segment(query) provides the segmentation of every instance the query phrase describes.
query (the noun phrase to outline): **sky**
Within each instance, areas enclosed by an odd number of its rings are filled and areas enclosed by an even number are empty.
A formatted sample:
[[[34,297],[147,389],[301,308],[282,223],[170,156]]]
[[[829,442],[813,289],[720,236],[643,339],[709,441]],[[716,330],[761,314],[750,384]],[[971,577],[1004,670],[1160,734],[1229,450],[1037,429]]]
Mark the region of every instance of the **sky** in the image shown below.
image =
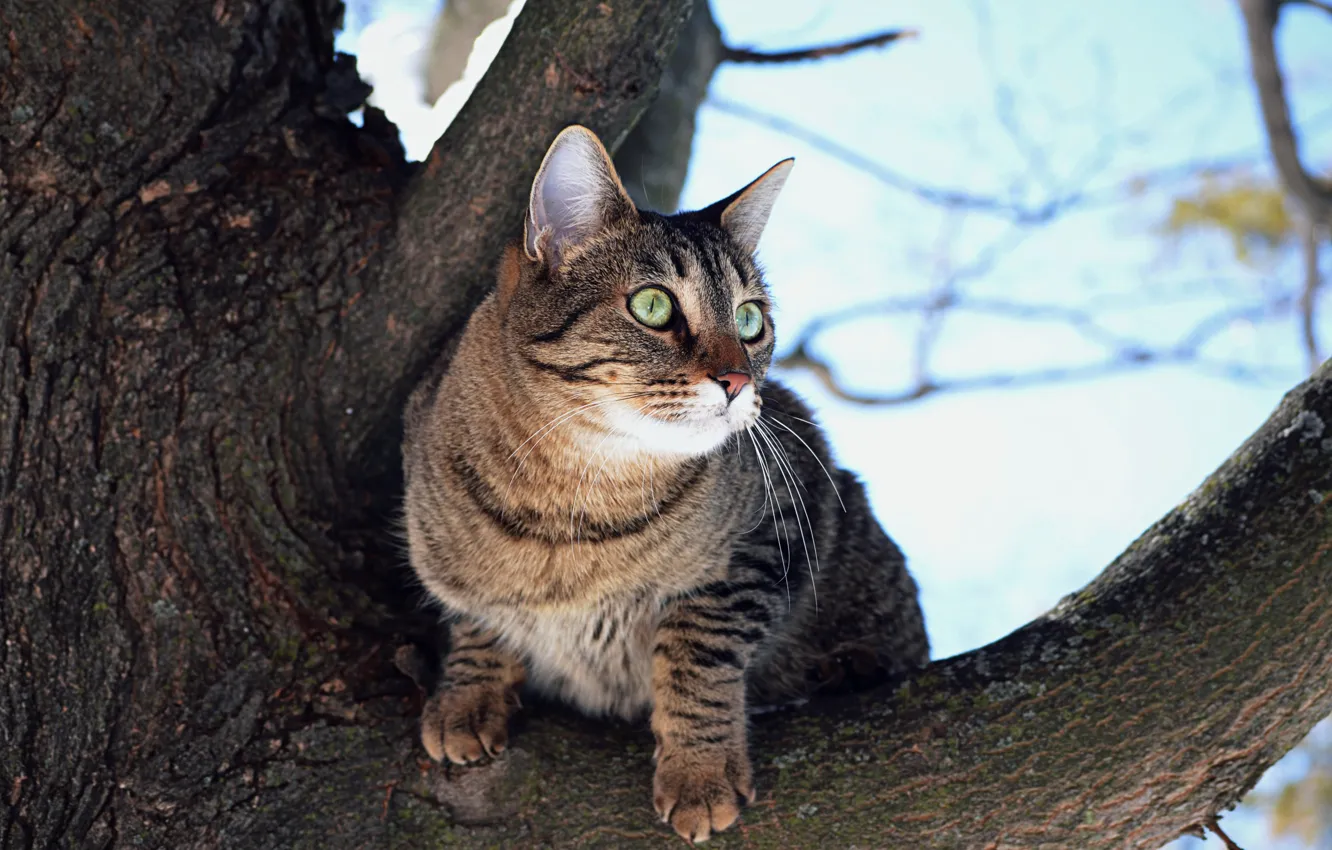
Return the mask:
[[[1115,333],[1166,345],[1224,306],[1255,304],[1296,278],[1289,259],[1242,266],[1223,239],[1170,240],[1159,233],[1174,184],[1145,179],[1193,163],[1250,163],[1257,175],[1269,172],[1235,0],[1121,0],[1117,2],[882,0],[713,0],[714,14],[730,44],[773,50],[843,40],[887,28],[916,28],[920,37],[883,50],[792,66],[722,66],[703,107],[682,206],[694,209],[724,196],[789,155],[797,160],[758,252],[775,298],[779,348],[814,317],[871,300],[926,295],[951,279],[971,297],[1047,306],[1092,308]],[[840,463],[862,476],[878,518],[906,553],[918,583],[936,658],[962,652],[1001,637],[1084,585],[1153,522],[1181,501],[1254,430],[1305,372],[1292,317],[1233,322],[1202,350],[1210,361],[1242,361],[1260,373],[1242,382],[1198,366],[1161,367],[1080,383],[942,394],[903,406],[864,408],[837,401],[806,373],[781,374],[816,409]],[[496,51],[513,15],[479,38],[464,79],[431,108],[420,101],[419,63],[436,5],[425,0],[363,0],[351,3],[339,49],[355,53],[380,105],[401,128],[409,156],[424,158]],[[1102,350],[1065,325],[974,314],[948,315],[940,329],[931,374],[955,378],[1098,362]],[[1332,16],[1292,7],[1277,37],[1307,162],[1332,165]],[[894,392],[910,385],[918,317],[868,315],[820,334],[814,346],[847,385],[864,392]],[[735,104],[788,120],[920,185],[1006,199],[1032,208],[1075,191],[1115,201],[1080,205],[1038,227],[1018,227],[1001,217],[941,209],[869,176],[815,145],[737,114]],[[1224,823],[1243,847],[1299,848],[1271,842],[1259,817],[1241,808]],[[1295,757],[1263,780],[1268,786],[1303,769]],[[1324,296],[1321,333],[1332,342],[1332,298]],[[1213,837],[1179,848],[1222,847]]]

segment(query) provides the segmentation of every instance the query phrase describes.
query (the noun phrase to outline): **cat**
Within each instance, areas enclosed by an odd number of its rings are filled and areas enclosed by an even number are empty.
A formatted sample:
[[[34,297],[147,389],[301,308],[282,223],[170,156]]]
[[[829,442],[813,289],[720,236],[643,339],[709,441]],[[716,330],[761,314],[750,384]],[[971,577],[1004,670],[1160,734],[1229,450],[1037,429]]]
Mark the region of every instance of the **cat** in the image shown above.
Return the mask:
[[[898,548],[878,526],[859,480],[835,466],[811,413],[795,395],[766,376],[775,352],[771,300],[753,254],[794,160],[780,162],[744,188],[704,210],[665,216],[635,208],[597,136],[574,125],[554,139],[533,181],[522,243],[509,246],[500,260],[497,286],[472,315],[442,378],[421,384],[404,415],[405,522],[410,561],[421,583],[453,619],[441,686],[423,710],[421,740],[433,759],[467,763],[503,752],[520,685],[563,699],[589,714],[633,719],[648,713],[657,744],[653,802],[659,816],[687,839],[698,842],[733,824],[756,793],[747,748],[746,705],[798,700],[848,669],[894,675],[926,664],[929,650],[916,588]]]

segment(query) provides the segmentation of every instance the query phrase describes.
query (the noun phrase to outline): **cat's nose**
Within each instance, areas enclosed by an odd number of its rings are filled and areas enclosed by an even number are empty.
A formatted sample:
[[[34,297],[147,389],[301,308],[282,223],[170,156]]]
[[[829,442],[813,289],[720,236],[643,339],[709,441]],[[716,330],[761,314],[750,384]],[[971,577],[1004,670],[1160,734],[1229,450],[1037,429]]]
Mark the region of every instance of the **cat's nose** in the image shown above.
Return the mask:
[[[713,378],[722,388],[726,394],[728,403],[736,398],[745,386],[752,381],[749,375],[739,372],[726,372]]]

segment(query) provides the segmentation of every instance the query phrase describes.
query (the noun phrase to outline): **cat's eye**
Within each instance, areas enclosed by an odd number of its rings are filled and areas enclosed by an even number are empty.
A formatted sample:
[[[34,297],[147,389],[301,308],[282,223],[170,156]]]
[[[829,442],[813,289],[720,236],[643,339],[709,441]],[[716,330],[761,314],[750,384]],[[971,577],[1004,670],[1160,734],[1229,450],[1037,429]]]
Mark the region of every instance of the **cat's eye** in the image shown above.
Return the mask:
[[[746,302],[738,307],[735,314],[737,326],[740,338],[747,343],[758,339],[762,335],[764,327],[764,320],[761,308],[754,302]]]
[[[671,297],[665,290],[655,287],[645,287],[632,295],[628,305],[631,312],[638,321],[651,328],[660,329],[668,325],[672,320],[674,309]]]

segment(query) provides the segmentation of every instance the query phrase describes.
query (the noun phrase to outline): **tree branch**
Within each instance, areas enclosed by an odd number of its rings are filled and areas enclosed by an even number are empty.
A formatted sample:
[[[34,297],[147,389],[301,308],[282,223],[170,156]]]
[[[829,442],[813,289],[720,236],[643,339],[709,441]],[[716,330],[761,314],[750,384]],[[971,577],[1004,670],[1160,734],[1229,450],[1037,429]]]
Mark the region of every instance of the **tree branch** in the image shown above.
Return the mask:
[[[1322,362],[1323,358],[1317,336],[1316,312],[1321,279],[1319,263],[1319,228],[1311,221],[1306,220],[1300,224],[1300,236],[1304,275],[1299,304],[1301,336],[1306,356],[1308,369],[1311,374]]]
[[[1276,53],[1274,34],[1283,0],[1241,0],[1241,7],[1245,21],[1252,73],[1272,157],[1282,183],[1295,199],[1304,215],[1323,227],[1332,221],[1332,187],[1313,178],[1303,166],[1285,94],[1283,77]]]
[[[1211,816],[1206,823],[1206,829],[1214,833],[1223,843],[1226,850],[1242,850],[1221,828],[1215,816]]]
[[[911,386],[898,392],[862,392],[846,387],[827,361],[803,349],[796,349],[776,360],[781,368],[809,371],[830,395],[844,402],[867,407],[887,407],[900,406],[940,394],[995,389],[1015,389],[1092,380],[1156,366],[1188,364],[1207,371],[1233,378],[1253,378],[1253,372],[1247,365],[1236,362],[1205,360],[1184,352],[1172,350],[1160,351],[1137,349],[1095,363],[1032,370],[1027,372],[1000,373],[954,378],[919,376]]]
[[[1327,0],[1285,0],[1285,2],[1291,2],[1300,5],[1304,5],[1321,10],[1332,15],[1332,3]]]
[[[847,146],[782,116],[762,111],[741,103],[713,95],[703,105],[784,134],[836,159],[891,189],[911,195],[924,202],[945,208],[993,215],[1025,226],[1048,222],[1065,209],[1080,202],[1083,196],[1080,192],[1058,197],[1037,206],[1022,206],[1001,198],[979,195],[960,190],[924,184],[877,162]]]
[[[774,361],[781,368],[807,371],[836,399],[862,406],[899,406],[937,394],[1003,388],[1022,388],[1096,379],[1157,366],[1186,364],[1231,379],[1256,380],[1254,369],[1240,362],[1212,360],[1201,356],[1202,347],[1239,320],[1257,321],[1277,310],[1290,308],[1289,300],[1223,309],[1201,320],[1173,346],[1155,348],[1144,342],[1111,332],[1096,321],[1093,314],[1083,309],[1061,305],[1029,304],[990,298],[970,298],[954,294],[941,302],[934,297],[886,299],[862,304],[814,318],[804,328],[792,350]],[[956,310],[1013,320],[1062,323],[1108,351],[1103,361],[1009,373],[998,373],[939,379],[916,367],[911,386],[896,392],[860,392],[841,382],[831,364],[811,351],[816,338],[831,327],[870,316],[913,313],[938,316]]]
[[[870,48],[884,46],[900,40],[917,37],[918,31],[911,29],[884,31],[848,41],[817,46],[770,52],[726,45],[723,49],[722,61],[740,64],[783,64],[813,60],[842,55]]]
[[[756,717],[752,746],[761,794],[738,828],[713,840],[720,848],[816,846],[834,830],[839,844],[937,848],[1016,847],[1156,848],[1185,831],[1194,832],[1243,796],[1264,771],[1332,709],[1332,369],[1330,364],[1289,394],[1268,422],[1190,497],[1137,540],[1102,575],[1042,617],[988,647],[934,664],[902,685]],[[523,827],[483,827],[450,833],[459,847],[541,840],[552,846],[616,847],[630,840],[667,847],[677,842],[649,816],[651,739],[643,728],[613,728],[548,709],[529,712],[506,757],[487,766],[405,778],[401,818],[426,816],[421,799],[450,800],[454,809]]]

